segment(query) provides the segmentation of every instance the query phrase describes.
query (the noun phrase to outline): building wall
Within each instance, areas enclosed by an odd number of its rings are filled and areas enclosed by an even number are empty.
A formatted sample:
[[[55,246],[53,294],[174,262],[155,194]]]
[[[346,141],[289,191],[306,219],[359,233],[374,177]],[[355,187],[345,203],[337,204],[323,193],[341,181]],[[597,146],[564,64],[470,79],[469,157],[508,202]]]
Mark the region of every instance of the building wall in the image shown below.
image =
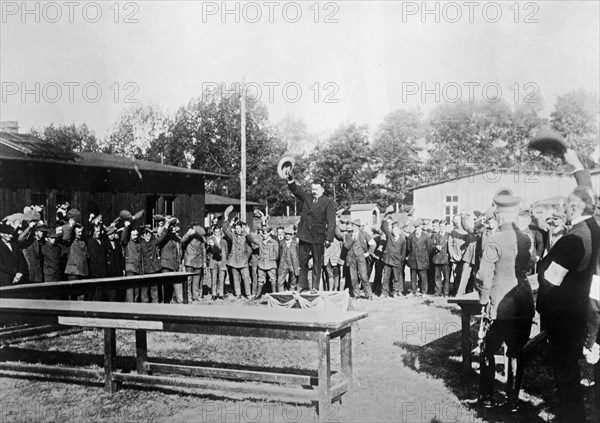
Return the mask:
[[[512,189],[514,194],[522,198],[529,203],[559,195],[567,195],[576,186],[575,179],[569,175],[535,174],[520,172],[489,172],[418,189],[414,190],[414,213],[415,217],[432,218],[444,218],[446,214],[446,197],[458,196],[457,208],[459,212],[478,210],[484,212],[492,203],[493,195],[501,188],[507,187]],[[595,184],[597,187],[599,175],[594,175]]]

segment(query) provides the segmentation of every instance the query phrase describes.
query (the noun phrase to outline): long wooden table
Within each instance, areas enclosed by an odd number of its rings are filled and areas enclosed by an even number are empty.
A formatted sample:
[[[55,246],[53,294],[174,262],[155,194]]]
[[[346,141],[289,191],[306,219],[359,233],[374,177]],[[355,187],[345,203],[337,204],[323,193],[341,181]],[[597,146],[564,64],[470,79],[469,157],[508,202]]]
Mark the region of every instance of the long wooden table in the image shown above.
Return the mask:
[[[299,310],[295,309],[281,310],[259,307],[181,305],[126,303],[99,302],[14,299],[0,299],[0,309],[3,314],[51,324],[102,328],[104,332],[104,371],[0,361],[0,370],[60,375],[88,379],[96,379],[103,375],[106,390],[111,393],[116,391],[120,383],[127,382],[215,389],[224,393],[282,395],[295,400],[316,401],[320,419],[324,419],[331,403],[338,400],[352,385],[352,323],[367,317],[365,312]],[[316,378],[310,374],[304,374],[208,367],[190,364],[167,364],[148,358],[147,331],[179,332],[212,335],[311,340],[317,344],[318,369]],[[115,367],[117,353],[115,335],[116,329],[135,331],[137,373],[118,373]],[[335,373],[337,380],[332,379],[330,340],[340,338],[341,371]],[[225,380],[168,377],[154,375],[161,372],[216,378]],[[311,389],[300,389],[272,384],[294,383]],[[224,380],[254,381],[262,384],[242,384]]]
[[[457,304],[461,309],[461,343],[463,370],[465,373],[469,373],[472,369],[471,351],[472,349],[470,328],[471,326],[471,315],[480,315],[482,306],[479,302],[479,296],[477,292],[472,292],[461,296],[448,299],[448,303],[453,304]],[[539,285],[537,278],[537,274],[528,277],[534,296],[534,301],[537,297],[537,293]]]
[[[157,284],[162,285],[170,285],[183,283],[185,288],[187,285],[188,276],[194,275],[190,272],[171,272],[167,273],[162,273],[143,275],[115,277],[106,278],[84,279],[69,281],[25,284],[18,284],[0,287],[0,298],[17,298],[40,299],[48,299],[86,294],[92,294],[99,288],[106,291],[146,287]],[[187,289],[183,290],[184,299],[184,303],[188,303],[187,293]]]

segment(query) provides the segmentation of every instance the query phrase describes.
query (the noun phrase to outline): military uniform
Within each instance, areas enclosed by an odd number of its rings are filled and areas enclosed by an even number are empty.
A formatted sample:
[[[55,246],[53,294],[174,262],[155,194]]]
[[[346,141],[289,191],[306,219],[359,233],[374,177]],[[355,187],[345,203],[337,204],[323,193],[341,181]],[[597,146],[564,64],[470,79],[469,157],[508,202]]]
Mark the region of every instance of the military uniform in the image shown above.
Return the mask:
[[[498,231],[491,236],[484,249],[479,270],[476,277],[480,300],[480,304],[484,306],[489,303],[489,314],[491,324],[485,338],[484,348],[482,353],[479,395],[485,405],[492,404],[495,378],[495,362],[494,355],[504,342],[507,346],[508,368],[507,395],[509,403],[516,410],[523,371],[522,350],[529,338],[534,312],[534,301],[531,287],[527,278],[527,269],[530,258],[531,239],[519,230],[513,222],[503,222]],[[516,213],[521,198],[507,195],[494,196],[498,212]]]

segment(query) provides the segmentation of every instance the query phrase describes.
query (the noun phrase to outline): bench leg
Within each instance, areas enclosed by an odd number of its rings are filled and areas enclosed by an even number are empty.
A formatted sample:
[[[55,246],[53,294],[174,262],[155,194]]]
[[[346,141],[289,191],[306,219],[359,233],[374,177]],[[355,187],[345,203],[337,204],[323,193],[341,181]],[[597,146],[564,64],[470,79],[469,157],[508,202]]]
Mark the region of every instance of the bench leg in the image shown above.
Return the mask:
[[[115,364],[116,360],[116,332],[114,328],[104,328],[104,356],[105,378],[105,391],[111,394],[117,391],[117,383],[113,379],[113,374],[116,368]]]
[[[182,286],[183,294],[183,302],[184,304],[188,304],[189,303],[188,292],[188,278],[186,278],[184,282],[183,280]]]
[[[326,414],[331,402],[331,394],[330,390],[331,386],[330,351],[330,338],[328,332],[322,332],[319,334],[318,363],[318,409],[319,421],[324,421],[326,418]]]
[[[135,331],[136,335],[136,368],[138,374],[146,374],[145,365],[147,361],[147,331],[139,329]]]
[[[352,345],[351,328],[348,328],[346,332],[340,337],[341,355],[341,371],[343,379],[348,383],[348,389],[352,388],[353,381],[352,362]]]
[[[471,315],[470,311],[465,308],[461,308],[461,325],[462,347],[462,351],[463,371],[467,374],[471,372],[471,350],[470,327],[470,319]]]

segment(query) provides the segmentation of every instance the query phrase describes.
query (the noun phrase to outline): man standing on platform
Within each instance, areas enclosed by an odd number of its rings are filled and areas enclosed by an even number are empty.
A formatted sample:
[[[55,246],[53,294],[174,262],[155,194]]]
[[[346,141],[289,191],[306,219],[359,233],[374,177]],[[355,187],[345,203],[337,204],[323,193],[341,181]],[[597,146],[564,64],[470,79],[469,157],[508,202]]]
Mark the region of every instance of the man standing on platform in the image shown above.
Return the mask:
[[[287,178],[288,187],[295,197],[302,202],[301,209],[301,218],[298,225],[299,251],[299,287],[301,292],[310,290],[316,292],[322,273],[324,250],[330,245],[334,238],[336,224],[335,220],[336,212],[334,202],[324,195],[324,182],[318,179],[314,180],[311,187],[311,196],[299,188],[290,173],[290,169],[285,169],[284,174]],[[312,288],[308,286],[308,264],[311,252],[313,257]]]

